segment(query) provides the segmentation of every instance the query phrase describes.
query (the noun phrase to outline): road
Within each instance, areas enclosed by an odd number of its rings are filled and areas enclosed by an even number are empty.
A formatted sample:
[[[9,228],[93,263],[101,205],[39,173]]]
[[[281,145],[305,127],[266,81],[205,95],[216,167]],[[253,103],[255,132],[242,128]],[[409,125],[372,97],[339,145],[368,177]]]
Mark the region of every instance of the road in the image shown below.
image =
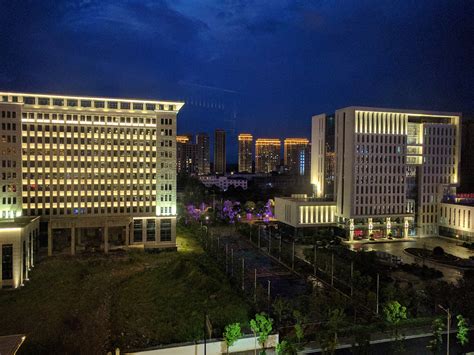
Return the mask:
[[[403,343],[404,349],[403,354],[410,355],[416,355],[433,354],[426,347],[432,338],[430,334],[426,336],[423,336],[404,340]],[[371,344],[369,352],[371,354],[391,354],[393,350],[393,346],[391,342],[376,342],[375,344]],[[450,354],[459,354],[474,350],[473,344],[468,344],[464,349],[457,343],[454,332],[452,333],[450,339]],[[342,355],[348,355],[353,354],[353,350],[351,349],[351,345],[348,344],[336,350],[335,354]],[[320,354],[322,351],[306,349],[299,353],[304,354]],[[443,338],[442,349],[441,353],[445,353],[446,345],[446,337],[444,334]]]

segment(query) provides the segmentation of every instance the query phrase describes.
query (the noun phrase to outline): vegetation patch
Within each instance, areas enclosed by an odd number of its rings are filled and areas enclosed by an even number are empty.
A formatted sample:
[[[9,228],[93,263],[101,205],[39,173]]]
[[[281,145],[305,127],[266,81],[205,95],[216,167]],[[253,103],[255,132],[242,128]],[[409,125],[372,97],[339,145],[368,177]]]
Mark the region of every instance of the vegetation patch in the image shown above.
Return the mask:
[[[169,253],[151,254],[135,251],[113,254],[82,257],[50,257],[38,264],[32,272],[30,281],[20,290],[0,291],[0,335],[24,333],[28,337],[20,352],[37,354],[68,353],[104,354],[118,346],[122,349],[139,348],[176,342],[189,341],[203,337],[204,311],[208,314],[216,335],[220,335],[226,324],[233,322],[247,323],[250,307],[231,287],[225,276],[195,242],[187,230],[178,230],[178,243],[182,251]]]

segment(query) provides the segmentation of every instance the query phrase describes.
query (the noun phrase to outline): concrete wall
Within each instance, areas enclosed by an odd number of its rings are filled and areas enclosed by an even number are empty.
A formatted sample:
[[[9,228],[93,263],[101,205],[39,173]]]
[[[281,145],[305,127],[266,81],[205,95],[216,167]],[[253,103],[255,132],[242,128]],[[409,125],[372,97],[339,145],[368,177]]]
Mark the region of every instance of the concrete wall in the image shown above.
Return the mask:
[[[134,352],[127,352],[124,354],[133,355],[193,355],[204,354],[204,344],[201,343],[197,344],[185,344],[152,349]],[[231,353],[254,350],[256,337],[250,336],[238,340],[229,350],[229,353]],[[207,343],[206,350],[207,355],[216,355],[225,354],[227,350],[225,342],[220,340],[212,340]],[[278,334],[270,335],[266,343],[266,348],[274,348],[278,342],[279,338]],[[265,352],[270,355],[275,353],[272,349]],[[257,352],[259,348],[259,346],[257,342]]]

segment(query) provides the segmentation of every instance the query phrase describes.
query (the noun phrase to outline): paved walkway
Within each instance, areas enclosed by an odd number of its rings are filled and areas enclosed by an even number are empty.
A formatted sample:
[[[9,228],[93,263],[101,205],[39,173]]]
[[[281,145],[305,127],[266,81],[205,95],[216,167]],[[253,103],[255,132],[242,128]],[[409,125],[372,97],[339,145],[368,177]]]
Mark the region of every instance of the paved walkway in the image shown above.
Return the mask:
[[[361,245],[354,243],[351,247],[356,249],[359,248],[369,251],[373,250],[386,252],[399,257],[405,263],[414,263],[416,258],[403,252],[405,248],[421,248],[432,249],[437,246],[439,246],[443,248],[445,252],[463,258],[469,258],[470,256],[474,256],[474,251],[461,246],[461,243],[454,240],[438,237],[427,237],[412,241],[392,243],[378,243]],[[461,276],[461,272],[459,270],[446,266],[431,262],[426,259],[425,264],[430,267],[437,269],[443,272],[445,280],[449,282],[457,282]]]

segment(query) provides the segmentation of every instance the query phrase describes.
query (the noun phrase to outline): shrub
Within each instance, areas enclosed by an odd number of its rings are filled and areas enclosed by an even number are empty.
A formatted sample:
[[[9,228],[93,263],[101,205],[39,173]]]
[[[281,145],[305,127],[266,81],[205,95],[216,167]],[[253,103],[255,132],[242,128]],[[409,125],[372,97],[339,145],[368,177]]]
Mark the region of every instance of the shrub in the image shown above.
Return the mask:
[[[436,256],[443,256],[445,253],[443,248],[439,246],[436,246],[433,250],[433,255]]]

